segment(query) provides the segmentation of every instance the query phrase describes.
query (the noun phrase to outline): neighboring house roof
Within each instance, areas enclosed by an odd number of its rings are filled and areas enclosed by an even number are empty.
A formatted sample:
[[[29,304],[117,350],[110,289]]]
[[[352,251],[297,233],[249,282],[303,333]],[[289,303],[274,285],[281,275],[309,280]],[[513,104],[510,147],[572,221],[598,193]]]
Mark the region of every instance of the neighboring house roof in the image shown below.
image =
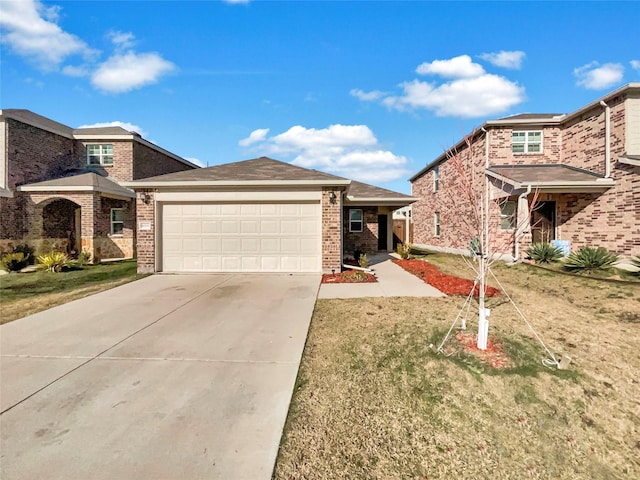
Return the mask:
[[[35,183],[27,184],[18,187],[18,191],[33,192],[97,192],[110,197],[131,199],[129,198],[135,198],[135,192],[119,184],[115,181],[92,172],[49,180]]]
[[[618,158],[618,162],[625,164],[636,166],[640,166],[640,156],[638,155],[625,155]]]
[[[555,125],[560,125],[600,105],[617,96],[632,90],[640,91],[640,82],[634,82],[625,85],[576,110],[567,114],[521,114],[494,120],[485,121],[482,125],[473,130],[469,135],[475,142],[475,139],[492,127],[517,127]],[[409,179],[412,183],[438,165],[447,160],[449,155],[453,152],[464,150],[466,148],[465,137],[452,147],[444,152]]]
[[[347,191],[345,204],[349,205],[360,204],[369,204],[374,203],[378,205],[384,204],[392,206],[397,204],[403,206],[416,202],[418,199],[413,197],[386,189],[356,181],[352,181]]]
[[[560,164],[549,164],[545,165],[505,165],[491,166],[486,170],[486,174],[491,177],[510,185],[516,189],[532,187],[544,191],[562,191],[579,189],[585,191],[608,189],[614,185],[613,179],[604,177],[587,170],[576,167]]]
[[[0,111],[0,120],[7,118],[11,118],[21,122],[70,139],[93,141],[116,140],[129,140],[136,141],[152,149],[157,151],[193,168],[200,168],[199,166],[143,138],[136,132],[132,132],[118,126],[108,127],[98,127],[73,129],[65,125],[25,109],[4,109]]]
[[[193,170],[172,173],[143,179],[126,183],[131,187],[173,186],[178,187],[205,186],[266,185],[273,184],[348,185],[351,181],[347,179],[315,170],[311,170],[266,157],[259,158]]]

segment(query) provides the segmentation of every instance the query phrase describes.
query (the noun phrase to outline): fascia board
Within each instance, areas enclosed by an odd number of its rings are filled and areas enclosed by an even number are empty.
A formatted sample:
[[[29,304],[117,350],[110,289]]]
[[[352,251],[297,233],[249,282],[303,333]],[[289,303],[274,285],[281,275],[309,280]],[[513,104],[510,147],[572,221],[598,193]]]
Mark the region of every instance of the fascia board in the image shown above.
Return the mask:
[[[618,157],[618,162],[629,165],[636,166],[640,166],[640,159],[634,159],[626,157]]]
[[[19,186],[16,190],[23,192],[94,192],[103,193],[120,198],[135,198],[136,196],[135,192],[125,193],[119,190],[114,190],[106,188],[99,188],[95,186],[61,186],[57,187],[47,186]]]
[[[133,140],[135,137],[131,134],[125,135],[127,134],[111,135],[98,135],[78,134],[74,134],[73,137],[77,140],[90,140],[94,141],[105,140]]]
[[[499,181],[509,185],[513,186],[514,189],[517,189],[522,188],[521,183],[513,180],[489,170],[485,170],[485,174]]]
[[[142,180],[129,182],[122,182],[123,186],[134,189],[139,188],[155,188],[159,189],[168,188],[174,188],[195,189],[203,187],[257,187],[300,186],[316,186],[320,187],[325,186],[347,186],[352,182],[349,180],[337,180],[333,181],[319,180],[291,180],[287,181],[281,180],[243,181],[163,181],[149,182]]]

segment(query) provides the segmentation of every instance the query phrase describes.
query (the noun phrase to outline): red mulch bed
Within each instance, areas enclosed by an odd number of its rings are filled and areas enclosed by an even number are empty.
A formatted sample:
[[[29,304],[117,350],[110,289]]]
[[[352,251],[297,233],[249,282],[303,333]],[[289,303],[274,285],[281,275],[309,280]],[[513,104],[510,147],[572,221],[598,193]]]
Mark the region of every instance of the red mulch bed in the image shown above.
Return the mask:
[[[512,366],[509,358],[503,351],[501,345],[490,338],[487,341],[487,347],[485,351],[477,349],[477,335],[471,333],[466,331],[459,331],[455,337],[459,344],[463,346],[465,352],[473,355],[480,359],[479,360],[493,368],[502,369]]]
[[[322,284],[347,283],[376,283],[377,281],[376,277],[372,274],[364,272],[353,270],[346,270],[346,271],[333,274],[324,274],[322,278]]]
[[[392,261],[401,267],[447,295],[462,295],[467,296],[473,286],[473,281],[446,274],[442,272],[434,265],[423,260],[411,259],[395,259]],[[501,292],[497,289],[487,285],[485,293],[486,296],[498,296]],[[479,285],[474,288],[474,297],[478,298],[479,290]]]

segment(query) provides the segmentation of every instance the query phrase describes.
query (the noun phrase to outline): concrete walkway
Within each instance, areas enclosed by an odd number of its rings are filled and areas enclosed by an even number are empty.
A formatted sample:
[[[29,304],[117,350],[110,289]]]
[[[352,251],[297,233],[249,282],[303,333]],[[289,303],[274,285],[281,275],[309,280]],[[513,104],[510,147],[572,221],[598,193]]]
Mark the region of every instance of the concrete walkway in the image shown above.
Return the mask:
[[[441,297],[445,296],[442,292],[424,282],[392,262],[392,256],[387,253],[370,257],[371,268],[375,271],[378,281],[377,283],[331,284],[321,284],[318,298],[353,298],[376,297]]]
[[[199,479],[270,480],[318,290],[319,275],[156,275],[0,326],[1,359],[0,476],[3,480],[56,479],[72,480],[89,479]]]

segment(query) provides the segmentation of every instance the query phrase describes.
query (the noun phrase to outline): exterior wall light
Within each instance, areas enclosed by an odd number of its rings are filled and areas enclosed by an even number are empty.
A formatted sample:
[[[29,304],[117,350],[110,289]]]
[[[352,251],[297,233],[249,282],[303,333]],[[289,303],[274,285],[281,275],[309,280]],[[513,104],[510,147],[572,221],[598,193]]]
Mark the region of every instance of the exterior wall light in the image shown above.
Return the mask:
[[[335,204],[337,200],[337,197],[334,191],[330,191],[332,192],[329,192],[329,199],[331,204]]]
[[[145,204],[149,204],[150,202],[151,197],[150,196],[147,192],[140,192],[139,197],[141,201]]]

